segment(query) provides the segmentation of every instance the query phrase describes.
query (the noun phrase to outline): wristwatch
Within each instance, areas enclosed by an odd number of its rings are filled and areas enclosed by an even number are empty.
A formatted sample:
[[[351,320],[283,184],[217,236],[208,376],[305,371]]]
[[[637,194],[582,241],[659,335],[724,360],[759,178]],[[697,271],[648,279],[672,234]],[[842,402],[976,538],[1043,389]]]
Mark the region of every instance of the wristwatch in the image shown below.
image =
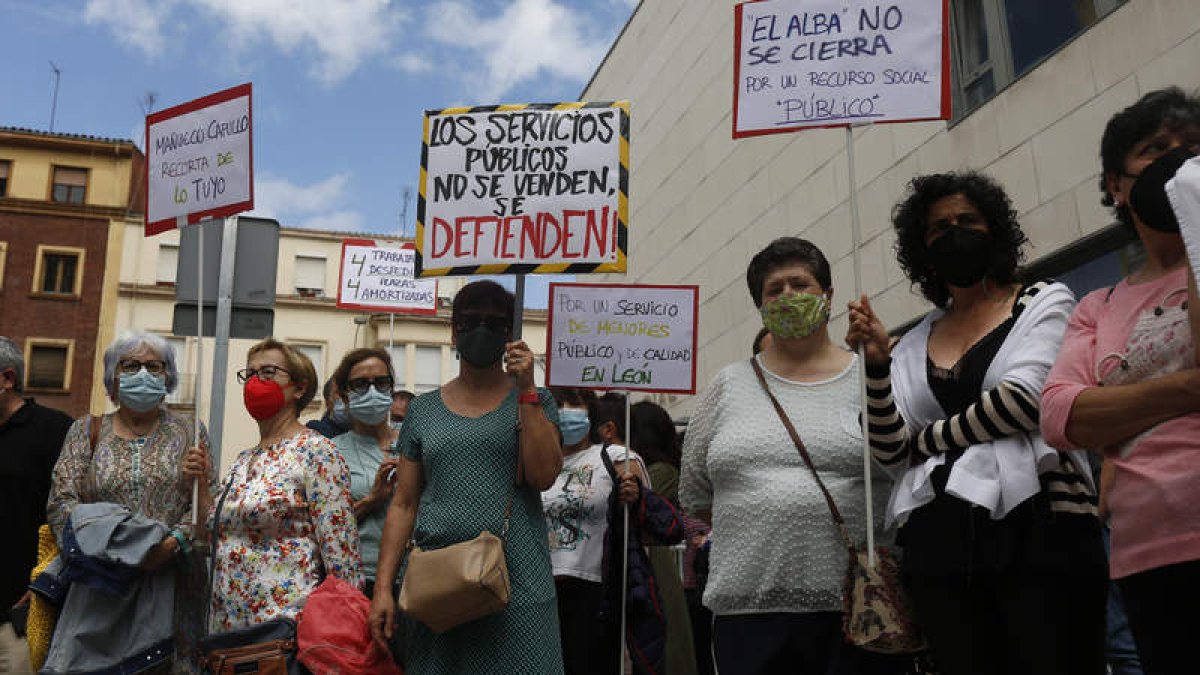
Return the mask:
[[[518,396],[518,402],[522,404],[529,404],[538,405],[540,402],[538,393],[535,389],[531,391],[521,392]]]

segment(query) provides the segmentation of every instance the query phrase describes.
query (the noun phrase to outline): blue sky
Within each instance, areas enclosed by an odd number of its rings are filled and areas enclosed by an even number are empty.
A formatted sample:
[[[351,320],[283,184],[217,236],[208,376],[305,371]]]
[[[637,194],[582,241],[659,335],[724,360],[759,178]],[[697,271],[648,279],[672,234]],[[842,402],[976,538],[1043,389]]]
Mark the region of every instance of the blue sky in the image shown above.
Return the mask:
[[[144,105],[150,93],[158,110],[247,81],[254,84],[256,213],[277,218],[285,226],[398,234],[404,187],[417,188],[423,110],[456,105],[575,100],[638,3],[633,0],[0,0],[0,38],[6,57],[0,71],[0,125],[48,129],[52,86],[51,61],[62,70],[54,131],[141,140]],[[407,206],[410,225],[415,215],[415,196]]]

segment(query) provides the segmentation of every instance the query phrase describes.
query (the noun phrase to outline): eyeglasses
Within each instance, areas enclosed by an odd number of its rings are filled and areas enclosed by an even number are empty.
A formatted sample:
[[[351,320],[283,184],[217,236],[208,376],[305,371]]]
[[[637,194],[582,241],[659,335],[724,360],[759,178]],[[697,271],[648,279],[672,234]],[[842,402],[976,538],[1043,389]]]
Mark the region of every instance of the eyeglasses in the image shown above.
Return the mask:
[[[346,388],[349,393],[353,393],[361,395],[367,393],[370,387],[374,386],[379,392],[390,395],[394,385],[394,379],[390,376],[380,376],[373,378],[357,378],[349,380]]]
[[[501,333],[506,333],[510,327],[511,321],[508,317],[499,315],[467,314],[462,314],[455,322],[455,327],[458,332],[466,332],[474,329],[481,325],[486,326],[490,331]]]
[[[290,372],[284,368],[271,365],[265,365],[257,369],[250,368],[243,369],[237,372],[236,376],[239,383],[244,384],[256,375],[262,380],[267,381],[271,381],[275,380],[278,373],[282,372],[290,377]]]
[[[164,373],[166,368],[165,362],[161,360],[152,360],[140,361],[136,359],[123,359],[118,362],[118,368],[121,374],[135,374],[143,368],[149,373],[153,375],[160,375]]]

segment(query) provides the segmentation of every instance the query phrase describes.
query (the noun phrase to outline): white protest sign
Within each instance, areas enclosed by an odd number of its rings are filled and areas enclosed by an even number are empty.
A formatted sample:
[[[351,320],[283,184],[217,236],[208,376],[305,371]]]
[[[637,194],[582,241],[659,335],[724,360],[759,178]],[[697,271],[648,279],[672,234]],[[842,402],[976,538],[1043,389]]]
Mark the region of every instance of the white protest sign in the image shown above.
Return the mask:
[[[249,83],[151,114],[146,119],[145,170],[146,236],[174,228],[178,216],[187,216],[192,224],[202,219],[230,216],[253,208],[253,180],[251,102],[251,86]]]
[[[698,286],[683,286],[551,283],[546,356],[547,386],[559,386],[695,394]]]
[[[947,0],[911,0],[887,2],[856,0],[764,0],[739,4],[735,9],[735,74],[733,137],[738,138],[815,127],[843,126],[851,124],[944,119],[950,118],[950,83]]]
[[[626,268],[628,161],[628,102],[512,105],[439,110],[426,112],[418,208],[417,243],[420,276],[492,274],[624,272]]]
[[[422,314],[437,314],[437,280],[419,280],[414,278],[415,250],[412,244],[397,246],[382,245],[372,240],[344,240],[343,244],[337,300],[338,308],[383,312]]]

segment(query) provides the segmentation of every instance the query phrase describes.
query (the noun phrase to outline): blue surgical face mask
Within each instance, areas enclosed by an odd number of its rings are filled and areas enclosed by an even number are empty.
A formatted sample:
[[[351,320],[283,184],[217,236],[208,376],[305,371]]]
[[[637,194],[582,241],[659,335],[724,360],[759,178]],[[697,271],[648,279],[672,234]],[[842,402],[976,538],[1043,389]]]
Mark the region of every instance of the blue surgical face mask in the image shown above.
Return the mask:
[[[389,418],[392,401],[390,394],[381,392],[372,385],[365,393],[359,394],[352,392],[349,396],[349,413],[354,420],[369,426],[376,426]]]
[[[351,422],[348,409],[346,403],[340,398],[336,398],[330,413],[330,418],[334,423],[347,428]]]
[[[564,408],[559,410],[559,425],[563,438],[564,447],[574,446],[582,441],[587,435],[591,426],[587,411],[582,409]]]
[[[149,373],[144,367],[133,374],[120,374],[119,378],[118,399],[121,404],[138,413],[148,412],[159,406],[167,393],[164,379]]]

